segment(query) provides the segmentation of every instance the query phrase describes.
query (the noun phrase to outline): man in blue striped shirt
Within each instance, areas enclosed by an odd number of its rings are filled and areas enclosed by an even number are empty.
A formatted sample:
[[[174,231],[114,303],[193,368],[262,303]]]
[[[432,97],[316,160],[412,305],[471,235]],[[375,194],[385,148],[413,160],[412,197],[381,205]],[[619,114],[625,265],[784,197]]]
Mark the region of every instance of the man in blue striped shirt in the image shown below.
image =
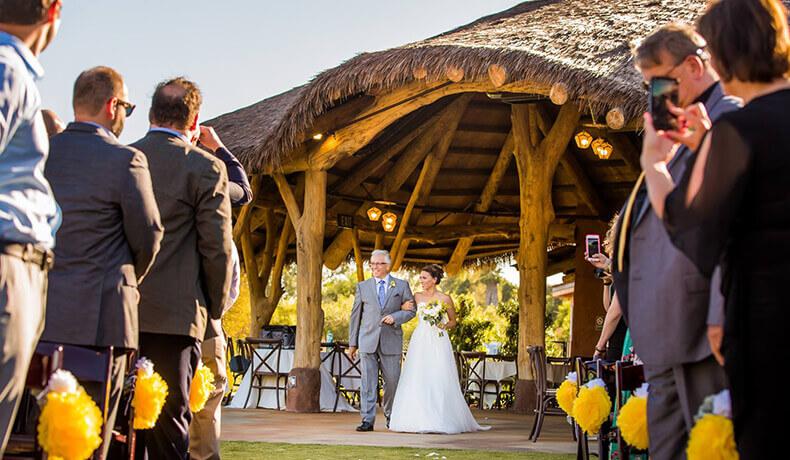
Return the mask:
[[[41,99],[35,81],[44,75],[37,57],[56,36],[60,22],[61,0],[0,0],[0,377],[0,458],[3,453],[20,400],[30,359],[43,328],[47,269],[51,262],[51,252],[60,218],[59,210],[43,171],[49,148],[48,139],[41,113]]]

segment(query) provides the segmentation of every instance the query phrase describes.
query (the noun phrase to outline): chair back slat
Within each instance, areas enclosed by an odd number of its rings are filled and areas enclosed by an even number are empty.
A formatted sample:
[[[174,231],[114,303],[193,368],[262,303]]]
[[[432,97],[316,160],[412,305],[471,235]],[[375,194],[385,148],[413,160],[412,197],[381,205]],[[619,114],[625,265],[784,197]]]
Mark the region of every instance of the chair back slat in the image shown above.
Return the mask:
[[[541,346],[530,346],[528,349],[532,369],[538,394],[543,394],[546,390],[548,386],[547,379],[546,358],[545,349]]]
[[[283,339],[263,339],[248,337],[246,343],[250,356],[257,358],[258,362],[254,359],[252,361],[255,366],[253,369],[253,374],[272,375],[276,375],[280,373],[280,369],[281,355],[283,347]],[[269,360],[273,357],[275,360],[274,367]]]

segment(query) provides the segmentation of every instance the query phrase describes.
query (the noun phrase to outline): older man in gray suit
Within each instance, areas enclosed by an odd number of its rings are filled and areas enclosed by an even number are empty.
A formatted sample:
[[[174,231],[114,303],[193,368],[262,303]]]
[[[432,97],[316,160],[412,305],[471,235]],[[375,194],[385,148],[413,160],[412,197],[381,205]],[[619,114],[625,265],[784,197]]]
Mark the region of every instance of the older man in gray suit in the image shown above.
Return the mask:
[[[142,152],[119,143],[116,138],[122,131],[125,119],[134,107],[128,101],[127,89],[119,73],[108,67],[96,67],[81,73],[74,85],[73,103],[76,121],[69,124],[65,131],[51,139],[50,155],[44,172],[62,209],[63,222],[56,235],[55,255],[57,262],[49,275],[45,328],[41,340],[67,344],[115,348],[108,418],[104,428],[104,444],[97,452],[106,457],[120,398],[126,365],[126,351],[138,348],[138,286],[149,270],[159,249],[163,231],[146,158]],[[101,385],[86,382],[85,388],[97,402],[103,405],[105,396]]]
[[[673,246],[663,224],[653,211],[641,175],[622,212],[618,229],[614,261],[615,287],[638,355],[644,361],[646,377],[650,385],[648,401],[648,423],[651,457],[656,460],[684,458],[688,433],[693,425],[693,417],[705,397],[727,387],[723,370],[714,358],[718,350],[723,321],[723,301],[717,281],[712,282],[700,273],[691,261]],[[690,26],[671,24],[661,28],[643,41],[635,51],[636,62],[646,81],[654,77],[674,78],[678,81],[680,106],[686,106],[696,102],[704,103],[714,121],[721,114],[738,108],[738,101],[724,95],[717,81],[718,77],[706,61],[704,41]],[[693,151],[681,147],[669,164],[670,173],[676,178],[682,177]]]
[[[360,399],[362,422],[356,429],[362,432],[372,431],[375,424],[379,369],[383,375],[385,387],[384,402],[384,410],[388,427],[393,402],[401,371],[401,360],[403,348],[403,332],[401,326],[415,317],[414,298],[408,283],[390,275],[391,260],[388,251],[376,250],[371,254],[370,265],[374,277],[357,284],[355,297],[350,320],[349,349],[352,359],[359,355],[361,364],[362,380]],[[405,303],[410,309],[402,309]]]

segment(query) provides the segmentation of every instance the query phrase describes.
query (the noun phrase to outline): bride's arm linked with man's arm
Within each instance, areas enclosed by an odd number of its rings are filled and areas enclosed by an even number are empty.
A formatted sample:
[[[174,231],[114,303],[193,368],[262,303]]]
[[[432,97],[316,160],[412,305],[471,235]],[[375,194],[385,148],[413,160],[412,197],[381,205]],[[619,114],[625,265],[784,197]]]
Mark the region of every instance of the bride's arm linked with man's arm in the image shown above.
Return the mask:
[[[359,332],[361,321],[362,309],[362,305],[360,289],[360,283],[357,284],[353,303],[349,325],[349,344],[348,353],[353,361],[356,358],[358,347]]]
[[[387,315],[393,319],[391,326],[394,327],[399,327],[414,318],[416,314],[416,309],[414,306],[414,297],[409,285],[408,282],[401,280],[397,280],[398,285],[402,283],[403,289],[403,295],[404,303],[399,311]],[[411,304],[411,309],[407,306]]]

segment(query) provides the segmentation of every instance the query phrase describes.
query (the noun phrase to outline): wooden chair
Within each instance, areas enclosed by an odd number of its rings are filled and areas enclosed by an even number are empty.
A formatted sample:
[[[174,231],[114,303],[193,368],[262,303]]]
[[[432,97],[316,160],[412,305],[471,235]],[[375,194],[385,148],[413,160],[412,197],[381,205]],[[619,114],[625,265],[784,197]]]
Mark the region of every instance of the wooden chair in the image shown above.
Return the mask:
[[[531,432],[529,437],[533,442],[537,442],[540,434],[545,416],[565,416],[566,414],[559,408],[556,398],[556,389],[548,388],[547,369],[547,363],[545,349],[541,346],[532,346],[527,348],[530,358],[530,360],[536,387],[536,407],[534,411],[535,415]]]
[[[632,392],[639,388],[645,381],[644,370],[642,365],[636,365],[629,361],[616,361],[615,368],[616,407],[620,410],[624,403],[623,392]],[[646,450],[633,449],[623,440],[619,427],[615,427],[614,434],[617,442],[619,459],[628,459],[631,453],[647,453]]]
[[[52,350],[48,347],[41,348],[37,346],[31,359],[26,378],[26,383],[19,409],[6,448],[5,457],[12,458],[21,458],[38,459],[43,458],[43,452],[38,444],[37,437],[36,420],[29,417],[32,409],[37,406],[31,391],[41,391],[46,387],[51,375],[62,367],[63,351],[62,347],[56,347]]]
[[[494,405],[497,409],[503,409],[512,407],[515,399],[515,387],[518,380],[517,364],[516,366],[516,375],[509,377],[497,382],[497,398]],[[510,362],[515,363],[517,357],[504,355],[488,355],[487,360],[494,362]]]
[[[247,407],[251,393],[253,389],[258,390],[258,396],[255,408],[259,407],[261,395],[266,390],[275,390],[277,410],[281,410],[280,397],[281,392],[286,389],[288,373],[280,371],[281,356],[283,348],[283,343],[282,339],[261,339],[250,337],[245,340],[245,345],[254,367],[251,376],[250,387],[243,407]],[[267,385],[264,380],[268,377],[274,378],[274,385]],[[270,364],[270,359],[274,359],[274,365]]]
[[[462,386],[465,397],[470,404],[475,403],[481,410],[484,406],[485,384],[486,383],[485,372],[485,363],[487,354],[484,352],[475,352],[461,351],[462,372],[463,376]]]
[[[234,342],[233,338],[227,336],[227,346],[226,351],[228,366],[230,373],[228,397],[226,403],[230,401],[230,396],[234,393],[240,384],[241,380],[251,364],[251,359],[247,352],[246,344],[241,340]]]
[[[349,403],[359,408],[362,376],[360,359],[352,360],[347,352],[349,345],[345,342],[335,342],[334,361],[331,368],[335,383],[336,394],[333,409],[336,413],[341,394]],[[356,389],[347,386],[342,382],[350,380],[358,380],[360,384]]]

